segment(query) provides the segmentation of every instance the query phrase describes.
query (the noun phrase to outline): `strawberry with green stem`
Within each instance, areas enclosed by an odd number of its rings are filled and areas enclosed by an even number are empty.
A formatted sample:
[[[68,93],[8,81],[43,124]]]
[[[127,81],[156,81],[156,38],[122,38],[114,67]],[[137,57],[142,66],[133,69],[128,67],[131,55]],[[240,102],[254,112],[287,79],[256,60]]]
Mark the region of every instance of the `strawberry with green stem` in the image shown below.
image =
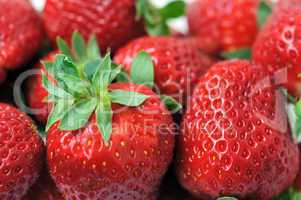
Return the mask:
[[[86,46],[83,39],[79,34],[75,33],[73,37],[73,45],[74,49],[70,50],[64,41],[59,40],[60,51],[65,54],[57,55],[54,62],[44,62],[47,73],[53,77],[52,81],[48,79],[46,73],[42,74],[43,84],[49,95],[47,100],[55,104],[47,122],[47,155],[49,170],[56,184],[66,199],[127,199],[156,199],[159,185],[162,177],[165,173],[172,159],[174,143],[174,124],[170,113],[160,99],[148,86],[152,85],[153,78],[146,76],[145,80],[135,76],[131,77],[135,83],[111,83],[121,71],[121,67],[113,64],[108,53],[103,59],[99,55],[99,50],[95,39],[90,40],[90,43]],[[133,69],[143,69],[150,72],[146,75],[152,75],[153,68],[151,59],[148,54],[142,52],[135,58]],[[165,98],[172,108],[171,98]]]
[[[107,1],[92,0],[88,1],[84,0],[47,0],[46,3],[43,16],[46,31],[53,44],[55,44],[57,35],[70,42],[73,31],[79,31],[87,40],[91,33],[95,33],[98,39],[102,51],[105,52],[109,47],[113,52],[117,49],[132,39],[145,34],[143,23],[145,24],[147,32],[151,34],[161,34],[165,35],[170,32],[167,24],[167,20],[183,15],[185,11],[185,3],[181,0],[176,0],[170,3],[163,8],[157,8],[150,3],[150,0],[105,0]]]

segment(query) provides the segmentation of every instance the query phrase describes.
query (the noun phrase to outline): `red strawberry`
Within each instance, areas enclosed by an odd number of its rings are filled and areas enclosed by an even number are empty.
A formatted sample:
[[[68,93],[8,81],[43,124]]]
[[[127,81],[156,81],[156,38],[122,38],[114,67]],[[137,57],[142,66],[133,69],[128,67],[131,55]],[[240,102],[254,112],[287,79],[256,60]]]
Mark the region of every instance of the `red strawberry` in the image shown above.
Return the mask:
[[[260,65],[272,74],[278,74],[278,79],[277,83],[285,86],[293,95],[301,97],[301,79],[297,75],[301,70],[301,44],[299,39],[301,36],[301,26],[300,22],[301,14],[301,4],[298,6],[294,4],[294,6],[283,7],[279,6],[279,7],[270,18],[258,37],[253,48],[253,58],[254,62]]]
[[[46,29],[48,36],[54,44],[57,36],[63,37],[65,39],[70,40],[72,33],[77,30],[77,31],[81,32],[87,40],[91,33],[95,33],[100,43],[101,49],[105,52],[108,47],[114,50],[123,45],[128,41],[133,38],[143,34],[144,33],[142,23],[136,21],[135,18],[136,13],[135,8],[135,0],[109,0],[105,1],[93,0],[51,0],[47,0],[43,16]]]
[[[79,200],[86,199],[95,200],[100,199],[105,200],[118,199],[129,200],[156,199],[161,179],[165,173],[172,159],[174,143],[172,115],[160,100],[159,96],[146,86],[132,83],[111,83],[122,69],[112,64],[109,55],[100,58],[95,39],[86,49],[77,48],[70,51],[65,43],[60,42],[61,51],[67,54],[56,56],[55,62],[46,64],[47,71],[54,78],[54,82],[48,79],[46,75],[42,75],[43,84],[49,94],[48,100],[53,103],[54,107],[49,117],[46,128],[48,133],[47,140],[47,159],[50,172],[55,182],[65,199]],[[153,68],[150,56],[141,52],[136,58],[143,66]],[[73,42],[76,47],[82,46],[83,38],[75,33]],[[75,58],[81,58],[82,63],[76,63]]]
[[[0,177],[1,182],[0,187],[0,200],[18,200],[22,198],[30,187],[35,181],[38,176],[42,163],[43,148],[43,144],[38,135],[38,132],[32,120],[26,115],[15,108],[7,104],[0,103],[0,172],[1,170]]]
[[[198,44],[202,49],[211,53],[218,53],[222,51],[233,51],[242,48],[248,48],[253,44],[258,30],[256,18],[256,13],[259,1],[260,0],[245,0],[241,1],[233,0],[195,0],[188,8],[188,13],[189,25],[191,34],[198,36],[199,41]]]
[[[0,68],[13,69],[18,67],[31,59],[33,55],[37,52],[42,43],[44,38],[44,34],[42,25],[41,20],[38,14],[31,6],[28,1],[24,0],[0,0],[0,50]]]
[[[295,185],[296,189],[299,189],[297,190],[301,192],[301,162],[300,164],[300,170],[296,180]],[[301,146],[299,146],[300,152],[301,150]],[[300,159],[301,161],[301,156]]]
[[[250,199],[267,200],[277,195],[293,183],[299,168],[299,156],[298,147],[294,143],[290,134],[284,105],[285,99],[271,84],[270,78],[258,67],[252,65],[247,61],[234,60],[220,63],[212,67],[195,88],[191,104],[184,118],[182,126],[182,133],[179,139],[177,168],[178,178],[183,186],[197,197],[208,199],[213,199],[223,196],[232,196]]]
[[[35,185],[31,188],[29,192],[23,199],[24,200],[64,200],[50,176],[47,172],[44,172],[39,179]]]
[[[30,108],[33,109],[33,113],[35,114],[36,119],[40,122],[44,124],[46,124],[49,113],[51,110],[51,104],[45,102],[45,99],[48,95],[48,93],[44,88],[42,84],[42,80],[41,73],[37,73],[32,77],[30,78],[27,84],[27,101]],[[42,60],[46,61],[50,61],[54,60],[55,55],[58,51],[53,51],[44,57]],[[45,70],[45,66],[44,68],[43,64],[38,64],[36,68],[38,70],[46,71]]]
[[[4,82],[6,78],[6,71],[0,68],[0,84]]]
[[[206,55],[199,51],[194,39],[183,39],[168,37],[142,37],[131,42],[127,45],[119,50],[115,56],[114,61],[119,64],[122,64],[127,72],[130,73],[133,59],[141,50],[145,51],[151,55],[154,63],[155,75],[155,83],[161,93],[172,96],[181,102],[184,102],[187,95],[189,96],[192,92],[193,87],[196,83],[199,77],[203,75],[212,64],[213,64],[214,60]]]

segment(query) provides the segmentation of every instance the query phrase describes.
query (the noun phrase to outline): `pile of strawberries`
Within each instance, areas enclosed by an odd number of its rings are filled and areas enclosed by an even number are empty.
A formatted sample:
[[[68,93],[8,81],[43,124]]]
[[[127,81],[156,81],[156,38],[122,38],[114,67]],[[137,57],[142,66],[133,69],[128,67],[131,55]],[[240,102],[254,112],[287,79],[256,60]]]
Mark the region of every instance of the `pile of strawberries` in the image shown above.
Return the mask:
[[[179,0],[172,0],[161,9],[148,0],[46,0],[45,7],[42,13],[38,13],[27,0],[0,0],[0,200],[220,200],[301,200],[301,156],[298,144],[301,140],[301,0],[195,0],[189,3]],[[190,33],[182,34],[170,27],[170,20],[187,15]]]

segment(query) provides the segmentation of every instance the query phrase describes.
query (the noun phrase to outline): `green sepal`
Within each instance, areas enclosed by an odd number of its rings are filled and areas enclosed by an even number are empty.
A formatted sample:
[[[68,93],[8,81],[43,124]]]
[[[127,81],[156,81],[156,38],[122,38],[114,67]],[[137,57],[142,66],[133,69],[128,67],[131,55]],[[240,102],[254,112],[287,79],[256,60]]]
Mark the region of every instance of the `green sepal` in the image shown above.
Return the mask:
[[[233,59],[245,59],[250,60],[252,56],[252,53],[250,48],[241,48],[231,51],[222,52],[221,56],[223,56],[221,57],[228,60]]]
[[[177,18],[182,16],[186,14],[186,5],[184,1],[180,0],[176,0],[169,3],[164,7],[160,9],[161,16],[165,17],[164,18],[164,19],[168,19]]]
[[[100,66],[96,71],[93,76],[92,81],[92,85],[95,91],[98,93],[103,90],[105,90],[110,83],[111,71],[112,66],[112,62],[110,56],[110,54],[107,54],[102,60]]]
[[[68,89],[68,91],[72,92],[73,96],[77,95],[77,94],[81,96],[87,96],[89,95],[89,91],[88,88],[90,87],[90,83],[77,77],[70,75],[66,73],[60,73],[59,75],[58,73],[58,78],[62,80],[64,82]]]
[[[128,106],[131,107],[136,107],[142,104],[145,100],[149,98],[149,96],[141,93],[131,91],[121,90],[114,90],[109,93],[110,98],[113,103],[115,103]]]
[[[177,101],[173,98],[169,96],[163,95],[160,96],[161,101],[165,104],[166,108],[173,113],[175,113],[183,109],[182,105]]]
[[[42,73],[42,80],[43,86],[49,94],[65,99],[72,99],[73,97],[72,95],[63,89],[59,87],[56,86],[50,82],[50,81],[44,73]]]
[[[282,193],[278,196],[272,199],[273,200],[300,200],[301,198],[301,191],[297,191],[297,190],[293,188],[289,188],[289,189]]]
[[[112,68],[110,78],[110,82],[113,82],[116,78],[117,80],[117,77],[121,74],[122,70],[122,66],[120,65],[119,65],[112,63],[112,67],[111,65]]]
[[[80,101],[73,105],[73,106],[70,110],[69,109],[61,120],[59,127],[61,130],[70,131],[76,130],[82,128],[88,121],[90,117],[96,108],[97,104],[97,100],[94,98],[90,98],[92,99],[84,99]]]
[[[101,54],[98,46],[98,42],[96,36],[93,34],[88,43],[87,48],[87,56],[90,60],[91,59],[99,58]]]
[[[59,99],[54,105],[51,112],[50,112],[46,126],[46,131],[48,131],[51,126],[60,120],[61,120],[71,107],[73,105],[74,101],[73,99],[67,100]]]
[[[86,62],[84,66],[84,70],[85,76],[87,79],[92,80],[93,75],[94,75],[99,68],[100,68],[102,61],[100,58],[94,58],[96,59],[92,59]]]
[[[288,111],[288,117],[292,131],[292,135],[295,142],[297,143],[301,141],[301,123],[300,112],[298,106],[299,103],[295,104],[290,104],[289,103],[287,113]]]
[[[83,60],[86,56],[86,48],[84,39],[77,31],[73,33],[72,38],[72,47],[74,50],[74,52],[73,52],[76,59],[81,60]]]
[[[69,47],[65,41],[63,39],[59,37],[57,37],[57,44],[58,48],[62,54],[64,54],[66,56],[73,58],[71,51]]]
[[[109,143],[108,142],[110,139],[112,132],[113,128],[112,127],[112,115],[111,104],[110,100],[104,100],[104,102],[100,103],[97,108],[96,111],[96,119],[98,127],[101,133],[103,139],[105,143]]]
[[[259,27],[263,27],[266,22],[268,17],[270,16],[272,12],[272,8],[271,7],[265,0],[261,0],[258,7],[257,12],[257,24]]]
[[[148,53],[141,51],[143,52],[138,53],[134,59],[131,67],[131,73],[130,71],[131,80],[133,83],[138,84],[145,85],[151,88],[153,88],[154,84],[154,67],[153,62],[151,57]]]
[[[185,2],[182,0],[175,0],[169,3],[164,7],[162,8],[158,8],[153,5],[150,0],[137,0],[136,3],[137,16],[137,20],[143,19],[146,27],[146,29],[149,35],[168,35],[170,34],[170,30],[168,24],[168,20],[182,16],[185,14],[186,6]]]
[[[237,198],[233,197],[221,197],[216,200],[239,200]]]

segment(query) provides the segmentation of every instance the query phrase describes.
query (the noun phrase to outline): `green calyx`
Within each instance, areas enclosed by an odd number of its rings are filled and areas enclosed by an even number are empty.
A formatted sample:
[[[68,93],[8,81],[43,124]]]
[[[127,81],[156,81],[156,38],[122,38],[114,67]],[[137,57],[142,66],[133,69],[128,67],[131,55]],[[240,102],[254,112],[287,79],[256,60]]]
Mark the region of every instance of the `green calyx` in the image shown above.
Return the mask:
[[[265,1],[267,0],[261,0],[258,7],[257,12],[257,24],[259,28],[263,27],[266,22],[268,17],[271,15],[272,11],[272,9],[271,5],[270,5]]]
[[[237,198],[233,197],[221,197],[216,200],[239,200]]]
[[[236,59],[245,59],[250,60],[252,56],[251,48],[247,48],[247,47],[245,48],[241,48],[230,51],[226,51],[221,53],[221,57],[227,60]]]
[[[130,107],[137,107],[144,103],[150,96],[132,91],[118,89],[114,90],[109,90],[109,85],[114,81],[118,80],[122,73],[122,67],[112,63],[109,52],[103,57],[101,57],[96,37],[92,36],[87,44],[79,33],[75,32],[72,38],[72,49],[62,39],[58,38],[58,46],[61,54],[56,55],[54,62],[43,62],[47,72],[42,72],[42,80],[44,88],[48,91],[48,96],[45,100],[53,104],[53,108],[49,116],[46,128],[46,132],[55,123],[59,122],[58,128],[63,131],[73,131],[84,127],[92,116],[95,115],[98,127],[106,144],[109,140],[112,133],[112,118],[113,114],[111,106],[114,103]],[[135,58],[133,64],[130,80],[137,84],[144,84],[150,87],[154,85],[153,81],[154,79],[153,64],[150,56],[144,52],[140,52]],[[147,76],[141,76],[141,73],[147,73]]]
[[[182,0],[174,0],[169,3],[164,7],[162,8],[158,8],[153,5],[150,1],[151,0],[136,0],[137,20],[143,19],[146,27],[146,29],[149,35],[168,35],[170,34],[170,30],[168,24],[168,20],[180,17],[184,15],[185,15],[186,9],[186,5],[184,1]]]
[[[301,192],[296,190],[297,189],[291,188],[281,194],[277,197],[273,198],[273,200],[300,200],[301,198]]]

